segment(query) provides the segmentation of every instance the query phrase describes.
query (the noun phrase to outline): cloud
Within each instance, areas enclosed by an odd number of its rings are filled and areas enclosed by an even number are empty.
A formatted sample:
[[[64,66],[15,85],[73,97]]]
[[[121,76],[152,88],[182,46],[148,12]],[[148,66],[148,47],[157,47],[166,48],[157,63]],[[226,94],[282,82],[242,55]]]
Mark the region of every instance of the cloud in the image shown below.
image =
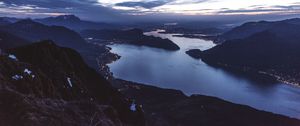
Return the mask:
[[[168,3],[172,2],[174,0],[155,0],[157,1],[142,2],[124,2],[115,4],[115,6],[131,7],[142,7],[148,9],[150,9],[156,7],[161,6]]]
[[[300,5],[290,5],[286,6],[278,5],[270,6],[256,5],[254,6],[250,6],[254,8],[249,9],[243,8],[245,9],[238,9],[234,10],[226,8],[217,12],[217,14],[228,14],[232,15],[237,14],[249,14],[253,15],[258,14],[279,14],[284,15],[291,14],[295,14],[300,12]]]
[[[185,15],[196,16],[203,16],[201,17],[210,16],[235,15],[247,15],[270,14],[281,14],[279,15],[300,13],[300,3],[295,0],[286,1],[260,0],[243,1],[239,0],[0,0],[0,16],[6,16],[29,17],[37,18],[55,15],[72,14],[76,15],[84,19],[99,21],[124,21],[140,19],[152,19],[158,20],[164,18],[168,18],[172,17],[176,19]]]
[[[272,6],[275,8],[283,9],[287,9],[291,10],[300,9],[300,3],[297,4],[297,5],[283,6],[282,5]]]
[[[1,1],[8,5],[27,5],[29,4],[43,7],[50,8],[54,8],[52,9],[59,8],[64,8],[70,6],[75,7],[79,7],[83,5],[91,5],[97,3],[97,1],[93,0],[3,0]]]
[[[215,2],[215,0],[176,0],[173,2],[169,4],[175,5],[184,4],[196,4],[206,2]]]
[[[143,0],[145,1],[131,2],[122,2],[114,4],[114,6],[129,7],[136,8],[140,7],[148,9],[153,9],[151,8],[159,7],[165,5],[174,5],[191,4],[196,4],[206,2],[213,2],[216,0],[159,0],[149,1]]]
[[[91,16],[93,20],[104,20],[102,21],[111,20],[116,20],[117,16],[122,16],[122,14],[119,10],[115,10],[111,8],[100,5],[97,0],[2,0],[0,6],[0,15],[5,16],[9,15],[13,16],[24,17],[42,17],[55,15],[74,14],[86,19],[92,19],[90,18]]]

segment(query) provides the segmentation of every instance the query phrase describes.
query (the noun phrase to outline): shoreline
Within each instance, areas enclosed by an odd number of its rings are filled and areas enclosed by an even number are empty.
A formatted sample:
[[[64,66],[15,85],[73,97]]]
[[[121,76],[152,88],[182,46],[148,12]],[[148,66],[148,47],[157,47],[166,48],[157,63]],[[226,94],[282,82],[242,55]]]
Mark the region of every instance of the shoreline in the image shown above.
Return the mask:
[[[201,53],[201,50],[197,49],[191,49],[187,51],[184,53],[189,56],[196,59],[201,60],[208,65],[213,66],[211,67],[216,67],[229,70],[230,71],[239,72],[237,71],[242,72],[245,74],[257,74],[257,76],[261,75],[265,75],[271,78],[273,78],[273,80],[284,84],[293,86],[299,88],[300,88],[300,82],[295,80],[296,78],[297,77],[290,78],[286,78],[288,77],[278,75],[279,73],[276,74],[276,71],[275,73],[259,70],[258,70],[248,67],[240,68],[242,67],[236,67],[228,64],[216,63],[210,62],[204,59],[203,58],[200,53]]]
[[[258,71],[259,74],[262,74],[270,76],[276,78],[277,81],[283,83],[287,85],[293,86],[297,88],[300,88],[300,83],[285,80],[283,76],[282,78],[281,76],[266,72],[262,71]]]
[[[231,66],[227,64],[222,64],[218,63],[218,64],[207,62],[201,58],[202,61],[209,65],[214,66],[212,67],[217,67],[231,71],[243,72],[245,74],[257,74],[257,76],[262,75],[267,76],[271,78],[275,81],[282,83],[286,85],[288,85],[298,88],[300,88],[300,83],[295,81],[290,81],[279,75],[278,75],[271,73],[259,70],[257,70],[250,68],[245,68],[247,69]]]
[[[99,69],[100,74],[106,78],[108,80],[114,79],[113,74],[110,70],[109,66],[107,65],[114,62],[121,58],[122,57],[117,54],[111,52],[111,48],[106,45],[104,45],[106,50],[107,51],[103,54],[102,54],[96,58],[96,59]]]
[[[104,59],[106,60],[99,63],[99,62],[98,63],[100,68],[103,68],[99,70],[102,75],[106,77],[105,78],[111,82],[112,82],[112,85],[116,80],[119,81],[124,81],[131,82],[126,80],[119,79],[114,77],[112,72],[111,72],[109,67],[108,64],[112,63],[120,59],[122,57],[119,55],[111,52],[111,48],[109,47],[107,48],[105,49],[107,49],[107,53],[106,54],[101,56],[102,57],[98,57],[98,61],[102,60]],[[257,72],[258,77],[259,75],[263,75],[271,77],[274,81],[280,82],[282,81],[277,80],[272,76],[266,74],[258,73]],[[290,85],[300,87],[300,86],[294,85],[292,84],[288,84]],[[200,95],[198,94],[193,94],[190,96],[195,95]],[[106,46],[111,45],[111,43],[107,45],[103,45]],[[149,86],[146,84],[141,84],[147,86]],[[132,82],[133,83],[138,83],[136,82]],[[229,67],[225,67],[225,69],[227,68]],[[245,72],[247,71],[243,71],[241,72]],[[106,57],[111,57],[109,58]],[[156,87],[159,88],[161,87]],[[160,88],[163,89],[165,88]],[[269,80],[268,78],[267,80]],[[179,89],[178,91],[180,91]],[[188,96],[187,94],[186,96]],[[245,106],[247,106],[246,104]]]
[[[218,35],[210,35],[200,34],[202,35],[198,34],[184,33],[179,33],[165,32],[160,31],[160,32],[157,33],[164,34],[172,34],[172,36],[177,37],[184,37],[194,39],[201,39],[209,41],[214,41],[217,36]]]
[[[194,94],[189,96],[185,94],[179,90],[163,88],[158,87],[120,79],[113,77],[113,73],[109,69],[108,64],[116,61],[122,56],[117,56],[119,58],[116,58],[116,54],[109,52],[104,56],[113,56],[113,58],[104,58],[107,59],[99,67],[105,68],[102,74],[104,73],[108,76],[107,79],[120,93],[124,94],[127,98],[135,100],[139,106],[143,109],[146,118],[146,122],[148,126],[156,126],[157,124],[161,124],[165,126],[171,126],[179,124],[184,125],[197,126],[200,124],[213,125],[217,122],[211,120],[217,119],[225,125],[235,125],[231,123],[237,123],[241,125],[250,124],[254,125],[261,124],[266,124],[266,126],[277,126],[277,124],[295,122],[290,125],[298,124],[299,119],[292,117],[262,110],[257,109],[247,105],[238,104],[230,102],[220,98],[198,94]],[[263,118],[268,120],[267,122],[263,121],[254,122],[259,118]],[[228,117],[232,118],[232,119],[218,119],[220,116]],[[232,122],[233,119],[241,120],[244,121],[237,121]],[[171,113],[182,113],[179,115]],[[195,115],[191,117],[190,115]],[[174,120],[169,118],[174,118]],[[107,64],[103,64],[106,62]],[[277,123],[273,123],[277,121]],[[239,113],[242,112],[243,114]],[[209,119],[210,121],[206,120]]]

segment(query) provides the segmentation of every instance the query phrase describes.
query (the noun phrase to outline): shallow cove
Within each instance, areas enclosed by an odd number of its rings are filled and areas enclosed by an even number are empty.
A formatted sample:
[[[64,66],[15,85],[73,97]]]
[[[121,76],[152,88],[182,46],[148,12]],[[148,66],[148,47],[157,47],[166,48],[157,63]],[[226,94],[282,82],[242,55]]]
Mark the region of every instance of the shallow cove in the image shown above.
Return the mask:
[[[292,86],[280,83],[269,84],[256,80],[251,79],[244,76],[240,76],[219,68],[212,67],[199,60],[193,59],[184,52],[190,49],[197,49],[206,50],[216,45],[211,41],[181,37],[174,37],[173,34],[162,34],[156,31],[145,33],[147,35],[158,36],[164,38],[168,38],[178,45],[181,49],[178,51],[170,51],[142,46],[138,46],[122,44],[111,45],[111,52],[115,53],[121,56],[121,59],[108,65],[113,73],[114,77],[130,81],[138,82],[163,88],[177,89],[183,91],[186,95],[199,94],[213,96],[235,103],[247,105],[255,108],[300,119],[300,89]]]

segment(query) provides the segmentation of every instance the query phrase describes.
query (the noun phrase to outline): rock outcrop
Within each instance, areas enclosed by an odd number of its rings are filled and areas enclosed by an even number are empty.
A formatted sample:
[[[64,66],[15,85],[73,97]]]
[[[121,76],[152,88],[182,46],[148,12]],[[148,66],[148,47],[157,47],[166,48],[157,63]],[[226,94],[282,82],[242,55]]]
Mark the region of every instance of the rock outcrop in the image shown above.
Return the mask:
[[[143,115],[142,111],[135,111],[129,110],[132,102],[124,97],[116,90],[102,77],[94,70],[88,67],[77,52],[71,49],[59,47],[51,41],[42,42],[9,50],[0,56],[0,109],[0,125],[36,125],[87,126],[93,125],[110,126],[139,126],[143,125]]]

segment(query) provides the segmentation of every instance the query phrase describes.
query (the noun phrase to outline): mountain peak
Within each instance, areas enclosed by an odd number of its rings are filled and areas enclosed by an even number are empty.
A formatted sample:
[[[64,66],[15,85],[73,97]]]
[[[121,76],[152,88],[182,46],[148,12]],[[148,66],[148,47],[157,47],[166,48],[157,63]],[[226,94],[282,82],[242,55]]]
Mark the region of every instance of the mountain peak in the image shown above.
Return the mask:
[[[65,20],[76,21],[80,21],[80,18],[74,15],[60,15],[62,16],[53,17],[56,19],[61,20]]]

